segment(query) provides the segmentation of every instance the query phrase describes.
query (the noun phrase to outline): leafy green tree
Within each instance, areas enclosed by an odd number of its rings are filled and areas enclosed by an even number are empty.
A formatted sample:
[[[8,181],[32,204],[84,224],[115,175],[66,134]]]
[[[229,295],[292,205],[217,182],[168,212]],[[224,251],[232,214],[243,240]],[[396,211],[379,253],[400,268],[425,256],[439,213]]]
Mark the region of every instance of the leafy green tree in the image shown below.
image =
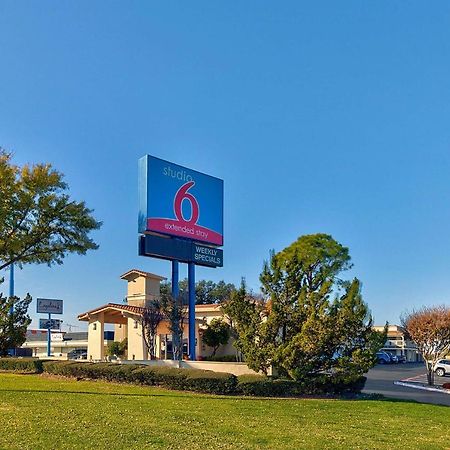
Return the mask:
[[[120,342],[119,341],[115,341],[108,343],[107,352],[108,356],[114,356],[121,357],[125,355],[127,348],[127,338],[126,338]]]
[[[7,355],[8,350],[22,345],[26,339],[26,330],[31,321],[27,311],[32,299],[29,294],[23,299],[16,297],[5,298],[0,292],[0,356],[4,356]]]
[[[203,332],[202,339],[205,344],[213,348],[213,352],[211,356],[215,356],[217,350],[221,345],[225,345],[228,343],[230,335],[230,326],[226,322],[219,318],[215,318],[209,323],[207,327]]]
[[[117,355],[124,356],[127,354],[128,348],[128,338],[124,338],[120,343],[119,348],[119,352],[121,352]]]
[[[231,283],[226,283],[222,280],[217,283],[210,280],[200,280],[196,282],[196,304],[217,304],[222,303],[229,299],[232,292],[236,291],[236,287]],[[187,303],[188,293],[188,280],[184,279],[179,282],[179,290],[184,302]],[[171,292],[171,282],[161,283],[161,294],[167,294]]]
[[[220,304],[226,301],[230,298],[231,294],[236,291],[236,286],[232,283],[226,283],[222,280],[214,284],[213,288],[209,291],[207,296],[204,300],[204,303],[209,304]],[[199,298],[196,303],[202,303]]]
[[[268,360],[272,343],[266,331],[266,326],[264,320],[267,316],[267,305],[260,299],[252,295],[248,292],[244,281],[242,281],[240,288],[236,291],[232,293],[230,299],[222,305],[223,312],[230,318],[231,334],[235,340],[233,345],[245,356],[245,360],[249,367],[258,372],[260,371],[267,373],[269,366]]]
[[[347,379],[354,379],[367,371],[376,362],[376,351],[384,344],[385,336],[372,330],[372,320],[369,309],[362,299],[360,282],[356,278],[351,281],[341,280],[340,273],[352,267],[348,250],[327,234],[305,235],[278,254],[272,253],[270,261],[265,263],[261,276],[262,288],[266,301],[262,303],[247,295],[244,285],[225,308],[237,332],[236,346],[243,352],[250,367],[266,372],[271,364],[279,371],[295,379],[304,379],[309,376],[326,373]]]
[[[107,351],[107,355],[110,356],[119,356],[120,348],[120,342],[116,341],[114,341],[109,343],[108,342]]]
[[[84,202],[72,201],[67,193],[68,187],[63,180],[63,175],[52,169],[51,164],[25,165],[21,168],[11,162],[11,155],[0,148],[0,270],[15,262],[19,265],[31,263],[61,264],[67,253],[85,254],[88,250],[97,249],[97,244],[89,237],[89,233],[101,227],[101,222],[96,221]]]

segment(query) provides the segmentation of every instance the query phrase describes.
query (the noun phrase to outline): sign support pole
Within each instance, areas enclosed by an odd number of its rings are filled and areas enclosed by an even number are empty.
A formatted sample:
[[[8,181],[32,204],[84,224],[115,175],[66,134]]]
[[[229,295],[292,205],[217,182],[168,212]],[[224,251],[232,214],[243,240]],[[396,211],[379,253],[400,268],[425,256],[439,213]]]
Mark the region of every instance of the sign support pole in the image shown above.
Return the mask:
[[[14,263],[11,263],[9,267],[10,271],[9,290],[9,295],[10,297],[14,297],[15,292],[14,285]],[[13,307],[12,305],[10,312],[12,315],[13,311]]]
[[[179,262],[176,260],[172,260],[172,283],[171,281],[172,286],[171,293],[173,301],[177,302],[178,301],[179,293]],[[173,335],[172,338],[172,345],[173,347],[176,343]],[[167,360],[167,341],[166,343],[165,357]],[[173,357],[174,361],[176,359],[176,355],[174,351],[173,352]],[[180,344],[182,349],[182,343],[178,343]]]
[[[189,302],[189,341],[189,356],[190,360],[194,361],[196,360],[195,323],[195,303],[196,299],[195,292],[195,262],[188,262],[188,280]]]
[[[179,262],[173,259],[172,264],[172,296],[174,299],[178,299],[179,293]]]
[[[51,357],[51,313],[48,313],[48,323],[47,334],[48,332],[47,341],[47,356]]]
[[[11,263],[9,267],[10,271],[9,290],[9,298],[14,297],[15,293],[14,280],[14,263]],[[14,304],[12,304],[9,312],[11,316],[13,315],[14,311]],[[12,349],[13,354],[11,355],[16,356],[16,348]]]

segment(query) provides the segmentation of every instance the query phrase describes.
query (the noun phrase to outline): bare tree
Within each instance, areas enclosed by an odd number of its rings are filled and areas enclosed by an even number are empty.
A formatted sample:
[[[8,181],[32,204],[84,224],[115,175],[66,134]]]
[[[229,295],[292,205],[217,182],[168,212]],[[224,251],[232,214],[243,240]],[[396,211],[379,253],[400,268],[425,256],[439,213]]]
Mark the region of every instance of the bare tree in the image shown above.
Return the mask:
[[[446,356],[450,351],[450,306],[440,305],[439,306],[425,307],[404,315],[401,320],[402,324],[410,338],[415,342],[425,361],[427,372],[427,378],[429,386],[434,384],[434,368],[438,360]]]
[[[165,316],[169,323],[169,329],[172,334],[173,360],[181,360],[183,355],[183,332],[184,324],[187,318],[186,309],[183,303],[183,296],[181,295],[175,298],[170,293],[166,292],[161,294],[161,306]]]
[[[149,354],[150,360],[156,359],[156,342],[157,330],[159,325],[164,318],[164,312],[162,311],[161,304],[159,300],[152,300],[145,306],[139,321],[142,327],[143,338]]]

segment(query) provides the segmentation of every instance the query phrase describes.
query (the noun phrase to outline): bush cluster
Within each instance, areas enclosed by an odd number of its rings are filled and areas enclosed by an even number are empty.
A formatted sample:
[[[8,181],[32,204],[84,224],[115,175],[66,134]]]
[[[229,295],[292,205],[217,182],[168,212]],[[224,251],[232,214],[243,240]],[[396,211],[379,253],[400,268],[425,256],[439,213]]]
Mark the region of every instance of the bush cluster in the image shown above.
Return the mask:
[[[366,378],[362,377],[344,382],[336,378],[328,377],[313,377],[300,381],[296,381],[289,379],[273,378],[260,375],[243,375],[238,377],[237,392],[242,395],[272,397],[294,397],[304,395],[339,395],[347,393],[360,393],[364,386]]]
[[[144,365],[130,364],[93,363],[61,362],[48,361],[43,363],[43,371],[50,374],[81,378],[96,379],[103,379],[109,381],[138,383],[146,385],[167,387],[166,388],[218,394],[230,394],[234,393],[237,382],[236,378],[233,374],[215,372],[196,369],[181,369],[166,367],[153,367]]]
[[[0,358],[0,370],[11,371],[23,373],[41,373],[42,371],[43,361],[38,359],[28,358],[14,358],[6,357],[4,358]]]
[[[279,379],[258,375],[242,375],[238,377],[231,374],[197,369],[182,369],[167,367],[158,367],[135,364],[96,363],[69,361],[44,361],[35,359],[3,358],[0,362],[0,369],[25,373],[45,373],[81,379],[99,379],[110,381],[129,383],[136,383],[151,386],[159,386],[171,389],[217,394],[235,394],[251,396],[276,397],[294,397],[304,395],[342,394],[347,392],[356,393],[360,392],[364,386],[365,377],[354,379],[341,379],[334,377],[319,376],[301,381],[296,381],[289,379]]]

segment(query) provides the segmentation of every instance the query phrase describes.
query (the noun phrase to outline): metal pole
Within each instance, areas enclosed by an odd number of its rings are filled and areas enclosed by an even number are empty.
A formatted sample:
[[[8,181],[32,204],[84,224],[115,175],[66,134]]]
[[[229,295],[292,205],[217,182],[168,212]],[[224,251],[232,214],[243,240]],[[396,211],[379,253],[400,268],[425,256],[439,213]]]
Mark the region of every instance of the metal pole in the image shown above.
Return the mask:
[[[51,313],[49,313],[48,316],[48,326],[47,330],[48,334],[47,339],[47,356],[51,357]]]
[[[192,262],[188,262],[188,279],[189,301],[189,359],[195,361],[196,359],[195,333],[195,269],[195,264]]]
[[[172,262],[172,298],[177,299],[179,295],[179,262],[174,260]]]
[[[174,301],[177,302],[179,295],[179,262],[173,259],[172,264],[172,287],[171,294]],[[178,359],[176,357],[175,347],[179,348],[180,344],[182,347],[182,336],[177,336],[172,335],[172,360]],[[167,338],[166,343],[165,357],[167,360]],[[181,340],[181,342],[177,341]],[[182,354],[181,357],[182,359]]]
[[[14,285],[14,263],[11,263],[9,267],[10,271],[9,290],[9,297],[14,297],[15,292]],[[14,306],[12,305],[10,310],[10,314],[12,314],[14,310]]]
[[[15,293],[14,278],[14,263],[11,263],[9,267],[10,271],[9,290],[9,296],[10,298],[14,297]],[[11,316],[14,314],[14,303],[12,303],[9,312]],[[16,356],[16,348],[12,348],[12,356]]]

